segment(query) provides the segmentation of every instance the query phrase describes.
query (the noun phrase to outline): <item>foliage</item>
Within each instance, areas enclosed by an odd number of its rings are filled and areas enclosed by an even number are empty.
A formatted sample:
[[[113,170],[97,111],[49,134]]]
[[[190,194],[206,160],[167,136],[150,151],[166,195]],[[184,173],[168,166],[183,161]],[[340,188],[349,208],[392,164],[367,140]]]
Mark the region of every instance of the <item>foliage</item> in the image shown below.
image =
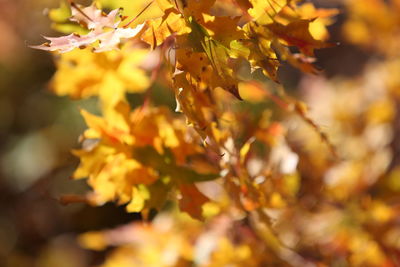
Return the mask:
[[[88,8],[72,2],[51,13],[58,29],[80,29],[62,37],[44,37],[51,42],[33,47],[56,52],[57,71],[51,83],[55,93],[76,99],[98,97],[102,114],[96,115],[80,110],[88,127],[80,139],[83,148],[72,151],[81,161],[73,176],[76,180],[84,177],[93,190],[81,199],[94,206],[110,202],[125,205],[127,212],[140,212],[144,221],[111,230],[85,233],[78,238],[84,247],[95,250],[103,250],[110,246],[117,247],[107,258],[103,266],[263,266],[271,265],[314,266],[395,266],[399,247],[398,211],[395,195],[399,189],[396,151],[390,146],[395,134],[393,126],[397,115],[398,79],[379,80],[376,75],[391,77],[389,73],[400,65],[396,56],[398,40],[391,40],[389,52],[384,47],[384,42],[371,43],[370,32],[386,37],[396,19],[397,2],[371,1],[386,16],[380,18],[381,24],[374,24],[374,9],[358,6],[358,1],[349,1],[350,18],[344,26],[349,38],[383,54],[386,61],[374,65],[356,82],[343,81],[327,82],[324,78],[304,80],[304,99],[314,108],[309,112],[306,104],[287,95],[280,84],[278,70],[284,61],[303,72],[317,74],[318,70],[314,65],[315,50],[330,47],[326,27],[332,23],[337,10],[316,8],[313,4],[290,0],[180,0],[132,1],[95,1]],[[176,107],[158,104],[157,94],[161,87],[176,101]],[[362,38],[355,38],[352,34],[354,26],[366,34]],[[112,10],[106,13],[100,8]]]

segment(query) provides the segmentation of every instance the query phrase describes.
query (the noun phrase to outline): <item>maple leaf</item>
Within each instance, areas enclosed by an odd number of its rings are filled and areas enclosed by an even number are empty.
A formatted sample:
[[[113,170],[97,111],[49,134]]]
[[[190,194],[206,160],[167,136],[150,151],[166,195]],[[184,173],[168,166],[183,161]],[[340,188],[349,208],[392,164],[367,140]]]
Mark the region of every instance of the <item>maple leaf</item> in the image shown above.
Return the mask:
[[[157,217],[149,223],[102,233],[92,233],[85,237],[87,248],[103,249],[107,246],[121,246],[104,266],[130,266],[136,263],[147,266],[197,265],[202,266],[248,266],[281,265],[300,266],[331,265],[334,254],[339,251],[341,261],[352,266],[374,265],[379,266],[394,266],[385,251],[397,250],[399,231],[396,225],[397,209],[391,198],[380,199],[389,180],[394,194],[398,187],[399,167],[391,167],[392,131],[396,114],[396,100],[392,95],[399,87],[395,78],[384,85],[368,72],[367,82],[348,91],[350,82],[329,84],[329,97],[321,97],[324,85],[323,79],[318,79],[316,91],[306,79],[303,94],[313,99],[315,116],[327,116],[326,120],[335,127],[325,127],[346,158],[337,162],[330,154],[335,155],[327,136],[309,116],[306,105],[285,95],[282,87],[247,80],[260,77],[258,73],[251,75],[250,71],[259,69],[275,82],[280,62],[286,61],[305,72],[316,72],[312,62],[315,49],[328,47],[326,27],[335,11],[315,8],[310,2],[300,6],[296,0],[156,0],[153,5],[159,11],[147,16],[143,26],[135,36],[140,37],[161,57],[168,54],[167,63],[174,65],[170,74],[164,72],[162,61],[156,61],[161,71],[154,71],[151,82],[140,66],[151,50],[142,43],[101,54],[79,49],[60,56],[57,66],[59,70],[52,81],[55,92],[78,98],[98,96],[102,106],[102,117],[81,111],[88,127],[82,136],[82,149],[72,152],[81,159],[73,178],[86,178],[92,190],[88,197],[76,198],[70,197],[70,201],[88,200],[92,204],[100,205],[108,201],[124,204],[128,212],[141,212],[145,221],[150,209],[161,210],[168,199],[168,211],[173,218],[168,219]],[[119,26],[118,9],[104,15],[94,4],[88,7],[76,6],[70,20],[87,28],[89,34],[50,38],[48,46],[62,53],[78,47],[94,46],[97,52],[118,47],[125,35],[121,30],[130,28]],[[398,22],[398,1],[368,0],[368,4],[356,4],[364,9],[353,18],[349,30],[363,29],[354,35],[355,41],[395,49],[399,43],[388,44],[394,24]],[[144,104],[132,111],[125,97],[126,92],[143,92],[153,80],[173,86],[178,110],[186,116],[172,114],[169,107],[153,107],[154,94],[146,94]],[[270,100],[282,109],[295,114],[308,124],[306,131],[298,121],[281,123],[274,121]],[[99,0],[110,8],[124,4],[136,7],[150,5],[149,1]],[[399,69],[397,59],[384,65],[389,77]],[[239,83],[246,101],[238,103],[232,95],[240,98],[237,89]],[[198,222],[179,212],[178,208],[193,217],[204,221]],[[371,81],[376,85],[372,95],[369,90]],[[320,143],[326,143],[332,151],[322,147]],[[373,72],[379,71],[374,61]],[[372,187],[379,182],[379,191]],[[380,35],[382,40],[370,40]],[[315,134],[305,139],[311,130]],[[319,259],[315,264],[308,259]],[[300,52],[293,54],[291,47]],[[230,16],[232,9],[236,17]]]
[[[279,12],[289,4],[290,4],[291,0],[249,0],[246,4],[246,6],[250,6],[251,4],[251,8],[248,9],[248,13],[253,17],[256,22],[263,25],[268,24],[274,21]]]
[[[146,61],[148,54],[148,49],[144,49],[127,45],[116,51],[110,51],[102,53],[93,53],[89,50],[76,50],[63,54],[56,60],[57,70],[51,81],[51,87],[55,93],[62,96],[67,95],[75,99],[87,98],[94,96],[98,96],[101,102],[102,108],[104,113],[114,109],[119,102],[125,99],[126,93],[140,93],[146,90],[150,84],[150,80],[145,70],[141,69],[141,64]]]
[[[72,14],[70,20],[76,22],[77,22],[86,28],[90,30],[94,30],[96,32],[101,31],[105,28],[110,28],[112,29],[118,26],[119,22],[116,22],[118,16],[121,10],[119,9],[112,10],[108,15],[104,14],[102,10],[98,9],[94,1],[91,6],[85,7],[72,3],[72,10],[71,8]]]
[[[250,40],[244,39],[239,40],[231,43],[233,53],[237,56],[243,57],[249,61],[253,69],[261,68],[264,74],[271,79],[276,82],[278,82],[277,74],[278,68],[280,65],[276,52],[272,47],[272,37],[270,33],[264,29],[265,27],[254,22],[248,22],[243,28]]]
[[[77,6],[73,6],[71,20],[86,26],[90,31],[88,34],[84,35],[73,33],[69,35],[60,37],[48,37],[44,36],[50,43],[47,42],[41,45],[31,46],[30,47],[43,50],[52,51],[57,51],[61,53],[65,53],[71,51],[76,48],[80,48],[82,49],[94,44],[93,50],[96,52],[102,52],[117,49],[122,39],[127,39],[135,37],[141,32],[145,25],[146,24],[138,24],[135,28],[123,27],[119,27],[120,21],[116,20],[119,10],[113,10],[107,16],[93,4],[93,5],[82,9]]]
[[[148,28],[141,36],[142,40],[151,45],[153,49],[163,43],[169,36],[174,35],[181,35],[189,33],[191,30],[186,24],[185,20],[183,19],[182,15],[173,10],[165,13],[162,17],[147,21]]]
[[[285,25],[275,22],[266,26],[276,37],[284,41],[289,46],[294,46],[298,47],[303,54],[307,56],[314,56],[314,50],[316,49],[325,48],[333,46],[333,44],[326,43],[322,41],[314,39],[314,38],[309,31],[309,25],[313,20],[298,19],[298,20],[288,23],[290,24]]]
[[[161,208],[171,188],[183,183],[190,184],[194,182],[212,180],[217,178],[219,174],[211,173],[198,173],[188,164],[190,156],[198,154],[203,151],[194,138],[190,139],[182,121],[172,119],[169,112],[165,109],[150,108],[138,109],[131,113],[129,105],[121,101],[115,108],[115,112],[107,114],[103,118],[81,111],[89,128],[83,134],[83,148],[73,153],[80,158],[81,162],[74,174],[74,178],[81,178],[88,177],[88,183],[94,190],[88,197],[89,202],[100,205],[108,201],[116,201],[120,204],[128,203],[127,210],[131,212],[138,212],[151,208]],[[153,198],[153,193],[159,196]]]
[[[256,42],[250,42],[244,38],[235,43],[236,47],[243,54],[243,47],[247,46],[250,50],[246,58],[251,64],[253,68],[262,68],[265,75],[266,75],[277,82],[277,71],[280,64],[277,55],[279,55],[281,60],[286,60],[291,64],[305,72],[316,73],[318,72],[312,63],[314,63],[314,50],[334,46],[334,44],[324,42],[323,39],[327,37],[325,25],[331,23],[326,19],[338,13],[335,9],[329,9],[325,10],[317,9],[312,5],[307,3],[303,5],[299,8],[289,1],[266,1],[258,4],[267,5],[263,8],[269,8],[269,12],[267,18],[258,19],[249,22],[242,27],[251,40],[256,40]],[[290,46],[297,47],[301,52],[296,54],[289,51]],[[317,19],[324,18],[324,21]],[[314,35],[320,38],[316,39]]]
[[[41,45],[35,46],[30,46],[30,47],[43,50],[50,51],[57,51],[61,53],[65,53],[71,51],[76,48],[82,49],[99,41],[99,45],[92,50],[95,52],[102,52],[117,49],[119,44],[121,43],[121,39],[127,39],[135,37],[139,33],[140,33],[144,26],[144,24],[140,24],[134,28],[117,28],[107,32],[95,32],[93,31],[86,35],[72,34],[66,36],[60,37],[48,37],[44,36],[44,38],[50,41],[50,43],[45,43]]]
[[[302,19],[311,20],[309,27],[310,34],[316,39],[326,41],[329,37],[329,33],[327,29],[327,26],[332,24],[334,21],[333,17],[339,13],[339,10],[333,8],[327,9],[321,8],[317,8],[311,3],[303,3],[297,10],[298,15]],[[291,11],[286,9],[288,13]]]
[[[229,49],[221,42],[215,39],[208,33],[208,29],[199,24],[192,16],[186,21],[190,24],[191,31],[188,35],[188,39],[183,46],[194,47],[193,51],[204,53],[202,56],[198,53],[193,53],[192,49],[180,49],[176,52],[177,58],[177,69],[190,73],[193,78],[194,76],[198,88],[210,86],[214,88],[220,87],[230,92],[239,99],[241,99],[237,87],[238,81],[234,74],[234,69],[231,65],[235,62],[229,57]],[[227,26],[229,30],[227,34],[232,38],[240,35],[240,33],[236,33],[237,27],[235,26]],[[214,72],[207,71],[207,64],[211,65]],[[209,17],[209,21],[211,25],[215,25],[211,22],[220,21]],[[221,21],[228,21],[235,24],[236,20],[230,19]],[[194,63],[196,59],[196,64],[187,64],[190,62]],[[228,43],[227,38],[222,38]],[[216,27],[214,26],[214,30],[216,31]],[[196,57],[192,57],[192,55],[196,55]],[[192,84],[194,82],[188,81]]]
[[[181,192],[182,196],[179,202],[180,209],[188,213],[194,218],[201,219],[203,218],[202,211],[202,205],[209,201],[209,199],[198,190],[194,184],[182,184],[178,187]]]

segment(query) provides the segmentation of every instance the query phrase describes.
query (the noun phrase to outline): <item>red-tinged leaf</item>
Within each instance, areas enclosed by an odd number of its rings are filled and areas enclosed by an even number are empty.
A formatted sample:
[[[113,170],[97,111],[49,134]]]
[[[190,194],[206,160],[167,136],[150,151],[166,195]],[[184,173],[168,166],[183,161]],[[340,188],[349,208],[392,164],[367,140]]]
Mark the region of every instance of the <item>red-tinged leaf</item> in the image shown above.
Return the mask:
[[[331,47],[335,44],[326,43],[322,41],[314,39],[309,30],[309,26],[312,20],[297,19],[299,20],[291,22],[287,25],[285,25],[275,22],[266,26],[271,32],[279,38],[283,40],[290,46],[294,46],[298,47],[301,52],[306,55],[312,57],[314,56],[314,50],[317,49]]]
[[[93,31],[101,30],[106,27],[110,28],[114,28],[118,26],[119,22],[115,22],[121,9],[112,10],[109,14],[104,14],[101,10],[96,7],[95,2],[91,6],[87,7],[82,7],[73,3],[72,8],[72,15],[70,20],[77,22],[85,27],[90,30],[95,30]]]
[[[133,28],[117,28],[111,31],[105,32],[97,32],[93,31],[88,34],[83,36],[75,34],[71,34],[66,36],[58,37],[43,37],[51,42],[40,45],[36,46],[30,46],[33,48],[49,51],[57,51],[61,53],[68,52],[76,48],[85,48],[93,44],[98,41],[99,45],[96,47],[94,47],[94,52],[102,52],[117,49],[122,39],[127,39],[135,37],[143,28],[145,24],[141,24]]]
[[[118,27],[121,21],[117,19],[120,10],[116,9],[107,14],[105,14],[93,4],[91,6],[83,8],[75,4],[72,4],[72,15],[70,19],[83,25],[91,31],[86,35],[72,34],[60,37],[43,37],[51,42],[36,46],[30,46],[33,48],[50,51],[57,51],[61,53],[68,52],[76,48],[85,48],[98,42],[93,49],[96,52],[102,52],[117,49],[122,40],[132,38],[142,31],[145,24],[138,25],[134,28],[124,27]]]
[[[192,216],[192,217],[197,219],[201,219],[203,218],[202,213],[202,205],[206,203],[206,202],[210,200],[198,190],[194,184],[182,184],[179,186],[180,192],[181,190],[182,197],[179,202],[179,206],[181,210],[186,212]]]
[[[87,45],[92,43],[96,41],[92,36],[84,35],[86,36],[81,36],[77,34],[70,34],[70,35],[59,37],[48,37],[44,36],[44,38],[51,42],[49,43],[47,42],[41,45],[33,46],[29,46],[32,48],[50,51],[57,51],[61,53],[65,53],[70,51],[76,48],[85,48]]]

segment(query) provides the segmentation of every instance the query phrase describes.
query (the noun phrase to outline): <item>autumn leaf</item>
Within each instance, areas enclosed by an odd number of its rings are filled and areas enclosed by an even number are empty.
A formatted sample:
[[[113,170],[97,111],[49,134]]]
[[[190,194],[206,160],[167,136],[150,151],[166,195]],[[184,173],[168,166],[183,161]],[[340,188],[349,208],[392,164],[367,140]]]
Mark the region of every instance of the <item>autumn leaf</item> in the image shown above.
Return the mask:
[[[195,185],[182,184],[178,187],[182,195],[180,200],[179,201],[179,206],[181,210],[188,213],[194,218],[201,219],[203,218],[202,211],[202,207],[209,199],[205,196],[197,189]]]
[[[393,74],[400,70],[398,55],[399,39],[393,33],[398,32],[400,1],[368,0],[364,2],[353,0],[346,1],[345,31],[353,44],[375,53],[372,62],[366,63],[355,79],[341,78],[332,80],[322,76],[304,75],[287,94],[280,82],[287,83],[278,73],[283,61],[303,72],[319,74],[314,64],[316,50],[332,46],[327,27],[333,23],[337,9],[319,8],[310,1],[282,0],[99,0],[87,7],[73,4],[71,13],[67,4],[49,14],[63,31],[70,33],[72,25],[79,33],[49,40],[41,49],[60,52],[55,58],[57,70],[51,83],[54,93],[77,99],[96,97],[100,108],[98,116],[81,109],[87,128],[78,139],[82,147],[72,153],[81,160],[73,175],[73,179],[85,179],[91,189],[84,195],[60,197],[66,202],[83,202],[98,206],[110,202],[124,206],[127,212],[141,213],[142,220],[112,229],[84,234],[79,239],[82,246],[95,250],[106,250],[104,267],[147,266],[389,266],[396,266],[400,239],[398,193],[400,189],[400,171],[397,155],[399,77]],[[132,17],[128,22],[122,14]],[[75,49],[89,46],[94,49]],[[111,11],[106,14],[100,8]]]
[[[298,47],[303,54],[307,56],[314,56],[314,50],[333,46],[333,44],[329,44],[319,40],[314,39],[314,37],[310,34],[309,29],[310,23],[313,21],[311,20],[300,19],[295,21],[291,22],[287,25],[283,25],[279,23],[273,23],[266,26],[276,37],[282,40],[289,46],[294,46]]]
[[[164,13],[163,17],[154,19],[147,22],[148,29],[142,34],[142,38],[146,43],[150,44],[153,49],[163,43],[169,36],[174,35],[181,35],[189,33],[191,30],[186,24],[181,14],[177,13],[174,11]]]
[[[159,171],[161,175],[165,176],[169,176],[177,182],[180,183],[189,183],[205,181],[213,180],[218,178],[218,174],[203,174],[197,173],[191,169],[186,167],[176,165],[175,160],[171,152],[165,151],[167,152],[163,155],[158,154],[155,150],[150,147],[145,147],[143,148],[134,148],[134,155],[142,164],[146,166],[150,166],[155,169]]]
[[[65,53],[73,50],[76,48],[82,49],[94,44],[93,50],[96,52],[102,52],[117,49],[123,39],[129,39],[135,37],[142,31],[144,24],[140,24],[133,28],[119,27],[120,21],[115,21],[120,10],[113,10],[108,15],[104,15],[100,9],[99,11],[93,3],[93,5],[85,8],[75,7],[72,10],[72,15],[70,20],[78,22],[86,26],[90,30],[88,34],[82,35],[75,33],[66,36],[58,37],[43,37],[51,42],[36,46],[30,46],[33,48],[50,51],[57,51],[61,53]]]
[[[149,86],[150,82],[145,70],[140,67],[146,60],[148,50],[128,46],[124,46],[121,50],[102,53],[93,53],[88,50],[75,50],[61,55],[56,62],[58,69],[53,78],[51,84],[53,91],[60,96],[67,95],[73,98],[87,98],[93,96],[98,96],[106,102],[119,102],[111,99],[123,100],[127,92],[134,93],[142,92]],[[74,79],[69,79],[69,77],[74,77]]]
[[[80,24],[84,27],[95,32],[100,31],[106,28],[110,28],[112,29],[117,27],[119,23],[115,21],[119,15],[120,11],[119,9],[112,10],[108,15],[104,14],[102,10],[98,9],[94,1],[91,6],[85,7],[76,4],[72,2],[71,7],[72,14],[70,20],[76,22]]]

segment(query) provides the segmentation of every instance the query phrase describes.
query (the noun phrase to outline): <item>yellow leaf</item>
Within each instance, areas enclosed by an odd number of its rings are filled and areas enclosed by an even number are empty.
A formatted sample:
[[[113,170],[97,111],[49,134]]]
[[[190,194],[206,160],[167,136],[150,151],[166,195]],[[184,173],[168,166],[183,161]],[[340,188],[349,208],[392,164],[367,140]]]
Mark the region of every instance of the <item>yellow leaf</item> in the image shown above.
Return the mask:
[[[52,80],[52,89],[59,95],[68,95],[73,98],[85,98],[93,96],[101,96],[103,101],[109,101],[115,104],[124,99],[126,92],[142,92],[149,86],[150,82],[145,72],[139,67],[145,59],[148,52],[146,49],[132,48],[125,46],[121,51],[112,51],[101,53],[94,53],[87,49],[79,50],[74,50],[61,56],[57,63],[58,69]]]
[[[146,186],[142,185],[137,185],[139,186],[133,187],[131,200],[129,204],[126,207],[126,208],[128,212],[138,212],[142,211],[145,205],[145,202],[150,198],[150,194]]]
[[[163,17],[151,20],[147,22],[148,28],[142,35],[142,40],[151,45],[153,49],[163,43],[167,38],[173,34],[180,35],[187,34],[192,30],[186,24],[186,22],[182,15],[171,11],[172,12],[165,13]]]

